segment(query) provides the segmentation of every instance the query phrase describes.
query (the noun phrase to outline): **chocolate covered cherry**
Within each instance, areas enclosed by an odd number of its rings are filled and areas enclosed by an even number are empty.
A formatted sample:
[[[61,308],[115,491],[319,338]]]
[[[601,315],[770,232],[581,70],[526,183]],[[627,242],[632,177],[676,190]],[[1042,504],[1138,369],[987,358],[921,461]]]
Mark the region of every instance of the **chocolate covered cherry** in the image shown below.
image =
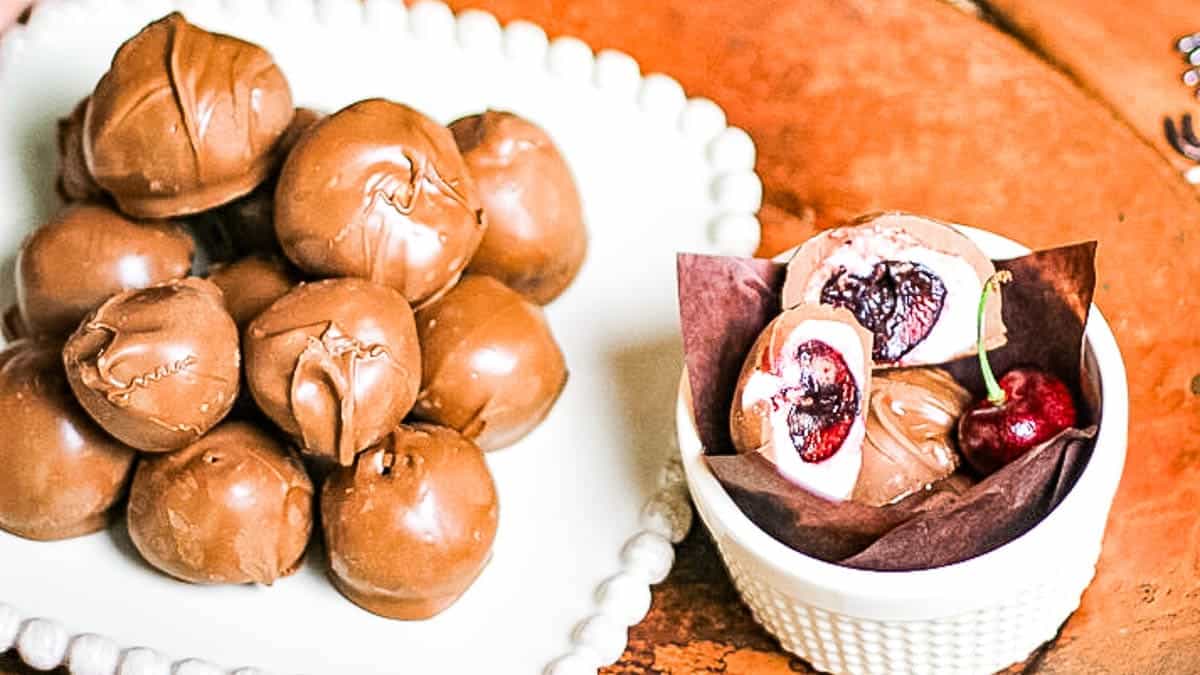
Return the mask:
[[[17,299],[25,324],[31,333],[62,337],[73,331],[87,314],[114,294],[188,276],[194,252],[193,241],[180,226],[167,222],[140,222],[129,219],[106,206],[97,204],[73,204],[62,209],[25,239],[18,254],[16,275]]]
[[[322,120],[302,135],[284,164],[275,195],[275,229],[284,252],[301,270],[320,277],[348,276],[365,278],[398,289],[411,304],[417,307],[455,283],[477,249],[484,233],[484,217],[473,182],[449,130],[413,108],[379,98],[356,103]]]
[[[113,296],[85,318],[63,348],[63,358],[71,387],[82,406],[109,434],[138,449],[149,452],[168,452],[191,444],[221,420],[231,408],[238,393],[240,356],[237,327],[225,308],[220,290],[208,280],[191,277]]]
[[[313,485],[298,459],[272,436],[247,422],[226,422],[186,448],[173,453],[144,457],[139,463],[130,493],[128,519],[130,537],[145,560],[164,573],[188,582],[210,584],[270,583],[298,569],[312,530]]]
[[[805,242],[789,262],[782,295],[784,307],[819,303],[848,309],[858,322],[873,334],[873,357],[876,367],[899,367],[940,364],[971,353],[975,342],[973,327],[976,301],[983,282],[996,270],[993,264],[971,240],[950,225],[905,213],[885,213],[867,216],[846,227],[827,230]],[[996,348],[1005,342],[1005,331],[998,303],[988,311],[991,317],[986,343]]]
[[[353,464],[355,454],[380,441],[406,416],[416,398],[421,378],[421,359],[412,310],[399,291],[362,279],[344,277],[299,285],[262,312],[245,328],[246,379],[252,394],[262,412],[300,443],[302,452],[346,465]]]
[[[579,194],[568,165],[549,135],[535,124],[514,114],[491,110],[454,121],[450,126],[475,184],[487,216],[488,226],[482,241],[468,268],[470,272],[494,277],[538,304],[548,304],[568,287],[580,269],[587,249],[587,236]]]
[[[339,468],[325,482],[321,496],[321,511],[332,580],[340,592],[364,609],[389,618],[415,620],[435,616],[457,600],[478,577],[489,557],[497,526],[498,508],[494,482],[481,449],[455,431],[434,425],[400,426],[380,444],[360,454],[352,467]]]
[[[111,193],[124,213],[143,218],[171,217],[204,211],[248,193],[266,178],[277,161],[272,150],[294,116],[289,85],[269,53],[253,43],[198,28],[176,12],[146,26],[117,50],[108,72],[99,80],[88,105],[83,134],[83,148],[89,172],[99,186]]]
[[[540,307],[491,277],[470,274],[441,299],[417,313],[417,329],[421,345],[422,383],[413,412],[414,417],[455,428],[487,451],[510,446],[535,428],[549,413],[561,393],[568,377],[564,356]]]
[[[74,399],[64,377],[58,343],[19,339],[0,352],[0,433],[5,439],[0,448],[0,529],[31,539],[58,540],[85,534],[104,528],[108,521],[109,511],[123,491],[135,457],[135,451],[112,438],[96,426]]]
[[[849,311],[821,305],[801,305],[783,312],[762,331],[745,360],[734,396],[730,419],[731,436],[738,452],[757,452],[775,464],[782,475],[809,490],[833,499],[847,499],[855,486],[862,460],[861,444],[864,432],[864,400],[868,387],[870,368],[870,334],[857,324]]]

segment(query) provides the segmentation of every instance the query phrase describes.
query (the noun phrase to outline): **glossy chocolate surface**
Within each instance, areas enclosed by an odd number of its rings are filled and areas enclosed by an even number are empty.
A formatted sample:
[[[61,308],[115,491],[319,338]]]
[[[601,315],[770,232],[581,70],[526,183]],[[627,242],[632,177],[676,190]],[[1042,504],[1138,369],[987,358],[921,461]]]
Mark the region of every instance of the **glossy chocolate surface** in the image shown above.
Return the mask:
[[[275,301],[289,292],[297,282],[287,264],[278,258],[259,256],[250,256],[231,263],[218,264],[210,267],[208,279],[221,289],[226,307],[237,325],[243,327]]]
[[[534,302],[545,305],[563,292],[578,273],[587,251],[587,238],[578,191],[568,165],[549,136],[537,125],[511,113],[490,111],[463,118],[449,125],[476,186],[488,223],[482,243],[468,266],[468,271],[495,277]]]
[[[134,451],[105,434],[78,405],[68,386],[62,368],[59,346],[56,342],[20,340],[0,351],[0,431],[5,439],[0,448],[0,528],[29,539],[58,540],[101,530],[108,522],[109,510],[122,493],[135,458]]]
[[[532,430],[546,417],[565,385],[567,373],[564,357],[540,308],[493,278],[469,274],[441,299],[417,313],[417,328],[422,350],[422,385],[413,413],[416,417],[459,430],[486,451],[511,445]]]
[[[20,307],[16,304],[12,304],[4,311],[0,325],[0,330],[6,343],[10,343],[23,338],[31,337],[30,332],[20,312]]]
[[[304,271],[319,276],[359,276],[396,288],[417,306],[454,283],[478,247],[484,231],[483,215],[476,192],[450,131],[412,108],[379,98],[358,102],[323,120],[304,134],[285,162],[276,193],[276,230],[285,254]]]
[[[90,172],[97,183],[113,195],[122,211],[138,217],[159,218],[201,212],[246,194],[265,179],[275,162],[274,147],[292,119],[293,107],[289,85],[269,53],[253,44],[225,35],[211,33],[188,23],[180,13],[173,13],[149,25],[122,46],[92,96],[85,123],[84,150]]]
[[[240,354],[237,327],[225,309],[219,288],[206,280],[191,277],[113,296],[85,319],[64,347],[63,356],[70,384],[81,404],[106,431],[131,446],[149,452],[165,452],[188,446],[220,421],[231,409],[238,391]]]
[[[411,408],[419,388],[421,362],[413,314],[405,298],[393,289],[363,279],[345,278],[302,284],[270,306],[247,326],[245,333],[246,378],[252,394],[261,410],[285,431],[295,437],[305,453],[330,458],[345,466],[353,463],[355,454],[380,440],[398,424]]]
[[[85,115],[90,100],[90,96],[81,100],[67,117],[59,119],[57,124],[58,174],[56,189],[65,202],[101,200],[107,195],[93,179],[87,166],[83,148],[83,136]]]
[[[296,108],[292,121],[277,144],[274,151],[278,165],[271,175],[250,193],[215,210],[202,215],[203,222],[198,225],[222,230],[216,238],[227,242],[228,252],[238,256],[261,254],[283,254],[274,227],[275,193],[278,181],[278,170],[303,133],[324,117],[323,113],[307,108]]]
[[[165,573],[187,582],[207,584],[269,583],[293,573],[300,565],[312,528],[313,486],[300,461],[272,436],[247,422],[226,422],[196,442],[176,452],[141,458],[129,493],[128,523],[131,539],[146,561]]]
[[[937,368],[911,368],[888,371],[874,376],[869,395],[865,437],[863,445],[863,463],[852,497],[854,501],[875,506],[889,504],[921,490],[952,474],[959,466],[959,457],[953,442],[957,422],[972,396],[945,371]]]
[[[188,276],[194,252],[193,241],[182,228],[171,223],[133,221],[101,204],[86,203],[66,206],[26,238],[18,254],[16,278],[17,298],[25,322],[32,333],[63,337],[75,329],[84,316],[114,294]]]
[[[380,444],[360,454],[354,466],[341,468],[329,476],[321,493],[321,513],[333,582],[345,596],[368,611],[390,618],[416,620],[432,617],[456,601],[478,576],[488,561],[497,526],[498,508],[494,482],[480,449],[457,433],[441,426],[419,424],[399,427]]]

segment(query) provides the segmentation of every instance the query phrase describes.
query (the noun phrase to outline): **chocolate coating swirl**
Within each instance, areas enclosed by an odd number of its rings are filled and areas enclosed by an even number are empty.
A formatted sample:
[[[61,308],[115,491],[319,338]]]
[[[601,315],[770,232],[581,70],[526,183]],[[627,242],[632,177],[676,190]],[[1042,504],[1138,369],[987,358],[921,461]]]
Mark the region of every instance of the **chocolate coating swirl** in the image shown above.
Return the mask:
[[[894,502],[952,474],[960,463],[953,442],[957,421],[971,400],[970,394],[945,371],[937,368],[917,368],[890,371],[879,374],[872,381],[863,451],[863,464],[852,498],[856,501],[872,505],[882,505]]]
[[[231,409],[238,391],[240,355],[237,327],[224,307],[220,290],[209,281],[193,277],[115,295],[89,315],[67,342],[62,353],[70,385],[83,407],[106,431],[131,446],[149,452],[173,451],[193,442],[220,421]]]
[[[251,392],[261,410],[286,432],[297,438],[303,452],[350,465],[358,452],[379,441],[399,423],[415,402],[420,381],[421,364],[415,324],[410,306],[397,291],[362,279],[348,278],[299,285],[250,322],[245,334],[246,375]]]
[[[397,289],[416,306],[452,286],[475,252],[484,233],[483,215],[476,192],[450,131],[412,108],[381,99],[358,102],[319,122],[301,137],[284,165],[276,194],[275,228],[285,254],[304,271],[319,276],[352,276],[365,278]]]

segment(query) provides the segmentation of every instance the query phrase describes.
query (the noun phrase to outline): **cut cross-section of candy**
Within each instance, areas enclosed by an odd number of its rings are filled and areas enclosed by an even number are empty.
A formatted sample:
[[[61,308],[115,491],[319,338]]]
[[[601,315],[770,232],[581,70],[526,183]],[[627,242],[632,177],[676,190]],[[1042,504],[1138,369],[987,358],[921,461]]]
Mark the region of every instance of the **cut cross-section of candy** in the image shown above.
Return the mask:
[[[849,226],[831,229],[805,242],[790,260],[783,292],[783,307],[819,303],[847,309],[873,336],[873,357],[878,368],[941,364],[972,353],[975,344],[974,311],[983,282],[996,271],[993,264],[971,240],[950,225],[904,213],[883,213],[864,217]],[[1005,343],[1005,331],[998,303],[989,309],[987,348],[995,348]]]
[[[735,392],[730,419],[732,440],[739,453],[757,452],[774,464],[784,477],[813,492],[832,499],[846,500],[854,489],[861,466],[866,400],[872,366],[871,351],[872,337],[846,309],[810,303],[785,310],[764,329],[746,357]]]

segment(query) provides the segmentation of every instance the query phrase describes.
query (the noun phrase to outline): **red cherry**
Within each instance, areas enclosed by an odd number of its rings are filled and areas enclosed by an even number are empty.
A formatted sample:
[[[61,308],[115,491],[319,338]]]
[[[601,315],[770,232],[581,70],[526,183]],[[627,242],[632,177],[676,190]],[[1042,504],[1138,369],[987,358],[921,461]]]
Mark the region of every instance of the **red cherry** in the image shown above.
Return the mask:
[[[987,391],[987,398],[974,403],[960,418],[957,429],[959,448],[967,460],[978,472],[987,475],[1015,460],[1029,450],[1076,423],[1076,411],[1070,390],[1060,379],[1035,367],[1025,366],[1012,368],[997,382],[991,369],[984,346],[984,319],[987,299],[991,291],[998,291],[1000,285],[1012,279],[1011,272],[1001,271],[989,278],[983,287],[977,313],[978,337],[977,347],[981,370]]]
[[[1039,369],[1031,367],[1016,367],[1005,373],[998,383],[1004,395],[1004,402],[998,405],[987,399],[975,402],[960,419],[958,427],[959,447],[968,462],[979,472],[985,475],[992,473],[1067,428],[1074,426],[1076,419],[1076,409],[1069,389],[1061,380]]]

